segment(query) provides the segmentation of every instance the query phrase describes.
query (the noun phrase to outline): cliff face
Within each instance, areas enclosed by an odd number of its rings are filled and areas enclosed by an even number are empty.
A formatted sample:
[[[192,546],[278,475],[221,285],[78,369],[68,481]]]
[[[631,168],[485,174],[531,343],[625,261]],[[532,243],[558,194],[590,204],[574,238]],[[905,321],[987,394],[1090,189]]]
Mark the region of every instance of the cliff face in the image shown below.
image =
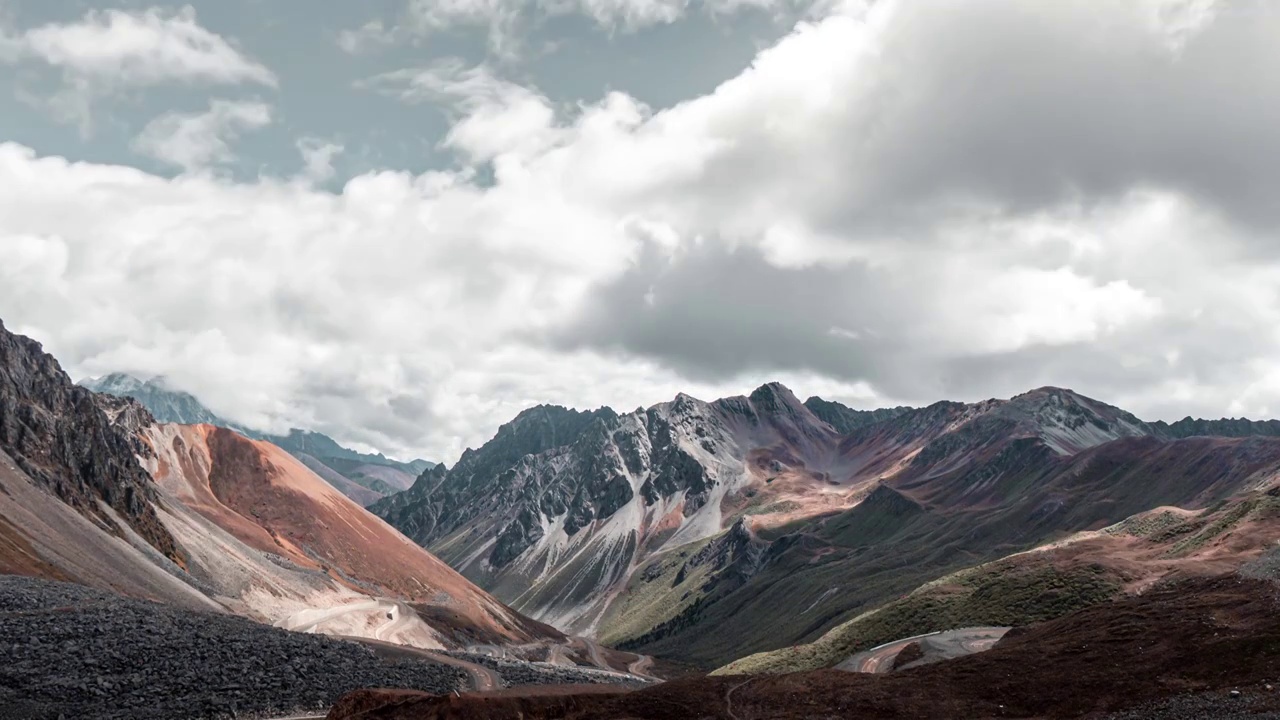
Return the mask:
[[[170,559],[180,559],[173,537],[162,525],[152,504],[158,499],[149,477],[137,461],[135,441],[125,432],[115,428],[93,392],[75,385],[50,355],[36,341],[9,333],[0,321],[0,446],[32,480],[83,515],[118,535],[122,532],[115,518],[102,507],[108,507],[150,545]],[[136,414],[141,408],[121,406],[110,410]]]

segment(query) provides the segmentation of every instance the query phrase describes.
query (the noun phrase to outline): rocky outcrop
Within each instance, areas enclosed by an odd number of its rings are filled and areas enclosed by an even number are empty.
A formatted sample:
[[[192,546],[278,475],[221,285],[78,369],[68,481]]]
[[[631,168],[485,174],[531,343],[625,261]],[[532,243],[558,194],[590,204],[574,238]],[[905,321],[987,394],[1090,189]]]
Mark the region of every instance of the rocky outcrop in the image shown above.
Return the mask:
[[[730,591],[744,584],[756,571],[763,560],[768,544],[758,539],[752,531],[746,518],[740,518],[722,535],[716,538],[690,557],[681,569],[676,583],[682,582],[682,576],[692,568],[707,566],[715,571],[715,581],[721,591]]]
[[[607,408],[591,412],[581,412],[556,406],[541,405],[522,412],[512,421],[501,426],[493,439],[478,449],[468,449],[451,470],[436,466],[422,473],[411,489],[374,504],[369,508],[419,543],[429,547],[436,539],[500,507],[519,502],[522,495],[535,495],[533,491],[525,492],[524,483],[513,483],[516,477],[530,474],[540,455],[566,447],[578,439],[593,423],[618,416]],[[507,545],[522,545],[526,542],[522,536],[533,532],[529,525],[535,522],[527,515],[520,518],[520,507],[509,515],[516,525],[508,531]],[[563,505],[566,498],[552,496],[547,502]],[[505,550],[498,553],[501,558],[511,551]]]
[[[123,536],[117,517],[159,552],[172,559],[182,561],[173,538],[161,523],[153,506],[158,498],[149,478],[135,457],[137,448],[128,434],[115,428],[92,391],[74,385],[52,356],[45,353],[38,342],[9,333],[0,322],[0,448],[9,454],[26,474],[65,503],[112,532]],[[126,422],[143,422],[136,408],[119,407],[118,412],[126,414]]]

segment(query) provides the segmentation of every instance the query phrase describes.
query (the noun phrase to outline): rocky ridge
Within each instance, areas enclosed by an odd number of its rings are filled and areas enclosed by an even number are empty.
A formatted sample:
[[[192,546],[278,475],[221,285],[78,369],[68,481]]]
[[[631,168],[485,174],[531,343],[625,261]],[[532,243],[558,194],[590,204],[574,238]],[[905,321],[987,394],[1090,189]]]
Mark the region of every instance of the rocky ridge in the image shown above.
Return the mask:
[[[803,464],[800,456],[824,454],[838,436],[781,385],[762,386],[751,395],[707,403],[681,393],[671,402],[622,415],[607,409],[583,413],[545,406],[523,413],[480,450],[468,451],[453,469],[428,471],[410,491],[370,506],[372,510],[478,582],[484,582],[525,612],[574,631],[588,630],[598,623],[615,590],[638,560],[655,551],[710,537],[722,531],[724,499],[743,489],[749,477],[745,456],[755,446],[774,446],[789,462]]]
[[[127,435],[117,430],[98,403],[95,393],[74,385],[52,356],[46,354],[38,342],[8,332],[0,321],[0,449],[6,452],[28,476],[86,517],[115,534],[122,534],[117,517],[167,558],[182,562],[173,538],[154,511],[158,498],[149,477],[135,459],[135,446]]]

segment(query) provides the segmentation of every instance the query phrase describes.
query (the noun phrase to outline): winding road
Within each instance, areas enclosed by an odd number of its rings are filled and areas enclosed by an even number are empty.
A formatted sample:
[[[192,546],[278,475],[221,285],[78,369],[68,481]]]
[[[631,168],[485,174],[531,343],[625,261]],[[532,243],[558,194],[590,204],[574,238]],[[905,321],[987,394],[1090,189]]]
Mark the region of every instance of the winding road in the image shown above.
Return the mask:
[[[599,668],[603,669],[612,670],[611,666],[602,658],[599,646],[595,641],[587,638],[579,638],[586,647],[591,662]]]
[[[490,692],[502,689],[503,685],[501,677],[495,672],[487,667],[449,656],[433,653],[429,651],[418,651],[423,658],[433,660],[439,663],[459,668],[468,674],[472,681],[472,689],[476,692]]]
[[[503,689],[503,683],[499,674],[485,666],[433,651],[416,648],[382,640],[373,640],[366,638],[347,637],[346,639],[358,642],[374,650],[376,654],[384,658],[403,659],[421,659],[458,668],[467,673],[471,680],[472,690],[476,692],[488,692]]]
[[[406,603],[394,600],[377,599],[320,610],[304,610],[274,624],[278,627],[297,632],[315,632],[319,625],[352,613],[384,612],[388,619],[374,630],[374,638],[350,637],[346,638],[372,647],[384,655],[419,658],[461,669],[471,678],[473,691],[488,692],[503,689],[502,677],[487,667],[438,653],[392,642],[394,635],[418,619],[415,611]]]
[[[375,639],[386,641],[391,639],[395,633],[411,624],[413,620],[417,619],[417,615],[406,603],[398,601],[392,601],[392,608],[387,612],[390,616],[390,621],[379,627],[375,632]]]
[[[751,682],[756,678],[749,678],[727,690],[725,695],[726,713],[732,720],[740,720],[733,710],[732,705],[732,697],[734,693]]]
[[[417,658],[458,668],[468,674],[474,692],[491,692],[503,689],[503,680],[499,674],[487,667],[448,655],[396,643],[391,640],[397,632],[412,624],[417,617],[416,612],[405,602],[383,599],[376,599],[331,608],[304,610],[276,622],[277,627],[298,632],[315,632],[320,625],[352,613],[384,612],[388,619],[374,630],[374,638],[345,636],[345,639],[365,644],[382,656]],[[574,638],[574,644],[581,643],[585,648],[591,662],[602,670],[613,670],[603,657],[600,647],[595,641],[585,638]],[[653,663],[652,657],[637,654],[626,670],[634,676],[656,679],[646,673]],[[555,644],[549,649],[547,663],[562,665],[576,665],[566,654],[571,648],[564,644]],[[486,654],[493,657],[506,658],[509,649],[495,645],[479,645],[469,648],[471,652]],[[318,720],[326,715],[297,715],[277,720]]]
[[[407,607],[404,603],[389,600],[375,599],[328,608],[303,610],[273,623],[277,627],[296,632],[314,633],[319,625],[352,613],[366,613],[372,611],[381,611],[393,615],[389,624],[394,623]],[[379,630],[386,628],[386,623]]]
[[[638,655],[638,659],[633,662],[628,666],[627,670],[630,674],[646,678],[657,680],[657,678],[648,674],[648,670],[653,666],[653,657],[646,655]]]

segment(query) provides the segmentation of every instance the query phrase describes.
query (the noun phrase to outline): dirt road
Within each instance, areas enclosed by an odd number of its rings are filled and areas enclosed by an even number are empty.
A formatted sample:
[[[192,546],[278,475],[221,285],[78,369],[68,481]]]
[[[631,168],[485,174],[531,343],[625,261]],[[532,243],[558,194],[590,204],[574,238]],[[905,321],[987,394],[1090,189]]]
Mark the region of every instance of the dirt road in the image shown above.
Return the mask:
[[[389,641],[394,635],[398,631],[409,625],[417,617],[413,610],[406,603],[398,601],[392,601],[392,606],[388,613],[390,620],[375,630],[375,639]]]
[[[574,666],[575,664],[568,658],[565,645],[557,644],[551,647],[548,653],[547,662],[554,665]]]
[[[1006,627],[977,627],[930,633],[898,640],[855,654],[836,666],[839,670],[875,674],[889,672],[893,667],[894,660],[901,651],[912,643],[919,642],[924,655],[921,659],[906,666],[910,667],[919,664],[958,657],[990,649],[1010,629]]]
[[[588,638],[580,638],[587,650],[591,661],[597,667],[603,669],[612,669],[610,665],[602,658],[599,646],[596,642]]]
[[[503,688],[502,678],[495,672],[486,667],[463,660],[426,651],[420,651],[423,657],[444,664],[459,668],[467,673],[472,681],[472,689],[476,692],[492,692]]]
[[[304,610],[276,622],[275,626],[291,631],[308,633],[314,632],[319,625],[352,613],[365,613],[373,611],[382,611],[388,613],[394,613],[391,622],[395,622],[395,617],[399,615],[400,607],[405,604],[387,600],[369,600],[330,608]]]
[[[362,644],[370,648],[381,657],[391,659],[419,659],[455,667],[467,673],[472,682],[472,690],[479,692],[488,692],[503,689],[501,677],[494,671],[484,666],[435,652],[389,642],[364,638],[350,637],[348,639]]]
[[[653,657],[645,655],[639,655],[637,659],[628,666],[627,670],[630,674],[651,679],[658,679],[648,675],[648,670],[653,666]]]

